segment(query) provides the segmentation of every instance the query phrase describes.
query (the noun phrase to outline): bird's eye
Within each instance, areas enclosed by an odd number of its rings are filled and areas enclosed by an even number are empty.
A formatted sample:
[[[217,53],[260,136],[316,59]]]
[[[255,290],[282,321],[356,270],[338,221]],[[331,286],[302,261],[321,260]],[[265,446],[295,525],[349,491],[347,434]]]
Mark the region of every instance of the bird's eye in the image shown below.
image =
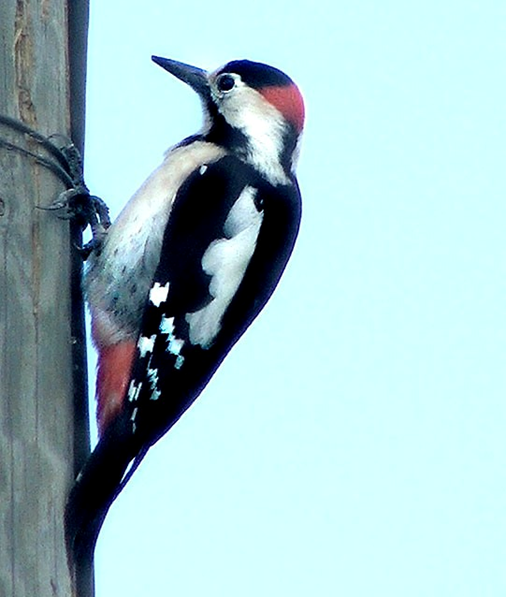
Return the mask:
[[[217,87],[220,92],[229,92],[234,88],[235,84],[235,80],[233,76],[229,74],[224,74],[219,76],[216,82]]]

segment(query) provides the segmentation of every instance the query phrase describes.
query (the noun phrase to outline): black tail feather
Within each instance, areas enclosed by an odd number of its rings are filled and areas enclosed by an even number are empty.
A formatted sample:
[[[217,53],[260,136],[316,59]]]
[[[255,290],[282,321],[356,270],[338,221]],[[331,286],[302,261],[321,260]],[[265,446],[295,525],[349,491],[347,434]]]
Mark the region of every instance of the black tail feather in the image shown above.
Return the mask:
[[[147,452],[147,448],[140,449],[132,434],[130,421],[120,416],[112,424],[101,439],[78,476],[68,498],[65,513],[65,531],[69,564],[73,568],[92,565],[95,546],[100,530],[109,509],[139,465]]]

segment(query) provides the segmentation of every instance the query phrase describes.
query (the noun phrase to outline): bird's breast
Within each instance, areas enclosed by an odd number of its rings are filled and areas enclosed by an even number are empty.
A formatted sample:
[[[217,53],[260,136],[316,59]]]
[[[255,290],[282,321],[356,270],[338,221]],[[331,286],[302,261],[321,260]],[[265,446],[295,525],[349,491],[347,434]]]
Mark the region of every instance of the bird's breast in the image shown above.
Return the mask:
[[[224,156],[226,151],[215,144],[195,140],[192,144],[177,147],[167,152],[164,161],[147,179],[126,205],[110,229],[99,254],[91,256],[85,277],[85,291],[92,315],[98,320],[107,318],[104,324],[106,338],[101,338],[100,343],[112,343],[137,336],[141,321],[143,307],[159,260],[164,231],[175,198],[182,184],[195,170],[215,162]]]

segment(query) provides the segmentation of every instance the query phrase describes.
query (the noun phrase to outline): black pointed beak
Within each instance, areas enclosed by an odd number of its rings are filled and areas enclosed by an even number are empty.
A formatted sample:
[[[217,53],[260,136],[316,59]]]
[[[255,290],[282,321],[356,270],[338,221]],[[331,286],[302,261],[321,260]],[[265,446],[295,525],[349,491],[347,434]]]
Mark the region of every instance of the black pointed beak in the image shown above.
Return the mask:
[[[210,90],[208,80],[208,73],[204,70],[190,65],[166,58],[156,56],[152,56],[152,60],[157,64],[176,77],[187,84],[198,93],[201,98],[207,102],[210,100]]]

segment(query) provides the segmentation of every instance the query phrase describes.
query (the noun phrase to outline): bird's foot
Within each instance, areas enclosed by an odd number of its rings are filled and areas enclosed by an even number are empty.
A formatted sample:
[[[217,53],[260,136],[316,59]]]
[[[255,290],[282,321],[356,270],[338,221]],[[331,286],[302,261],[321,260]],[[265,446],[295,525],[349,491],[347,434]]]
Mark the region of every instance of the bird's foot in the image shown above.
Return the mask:
[[[43,209],[57,212],[57,217],[74,221],[84,230],[90,225],[92,237],[91,241],[77,248],[85,261],[92,252],[98,250],[106,237],[107,231],[111,224],[108,207],[102,199],[90,193],[85,183],[81,155],[73,143],[69,142],[59,149],[65,161],[67,171],[72,181],[73,185],[59,195],[53,203]]]
[[[80,185],[75,188],[69,189],[61,193],[53,203],[46,207],[40,209],[57,212],[57,217],[61,219],[74,221],[84,230],[90,225],[92,237],[91,241],[77,248],[85,261],[92,252],[98,250],[102,244],[106,236],[111,223],[109,215],[109,210],[105,202],[100,198],[90,194],[87,188]]]

